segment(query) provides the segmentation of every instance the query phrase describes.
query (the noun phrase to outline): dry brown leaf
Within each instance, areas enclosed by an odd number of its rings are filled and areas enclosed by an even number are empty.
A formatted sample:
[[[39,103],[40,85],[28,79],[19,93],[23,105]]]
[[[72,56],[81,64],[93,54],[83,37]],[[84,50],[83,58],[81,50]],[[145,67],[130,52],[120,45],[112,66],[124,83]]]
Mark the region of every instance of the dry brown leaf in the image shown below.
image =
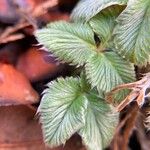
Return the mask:
[[[20,105],[17,106],[10,106],[6,107],[2,106],[0,109],[0,125],[1,123],[0,132],[0,150],[82,150],[80,149],[85,150],[82,146],[80,138],[76,135],[71,138],[66,144],[64,147],[53,148],[51,149],[47,147],[46,149],[44,142],[43,144],[43,139],[40,125],[35,117],[35,114],[36,112],[30,109],[26,106]]]
[[[14,34],[4,38],[5,39],[0,40],[0,44],[4,44],[10,42],[16,41],[24,38],[25,37],[24,34],[18,33],[19,34]]]
[[[48,23],[51,22],[61,20],[69,21],[69,19],[70,15],[68,13],[56,12],[58,11],[54,12],[52,12],[54,11],[50,12],[44,15],[39,19],[44,20],[44,22]]]
[[[0,150],[61,150],[60,148],[52,149],[45,148],[45,146],[43,142],[42,134],[40,125],[39,125],[37,120],[35,118],[35,111],[32,110],[27,107],[22,105],[18,106],[14,106],[2,107],[0,109],[0,125],[1,123],[0,132]]]
[[[111,145],[111,150],[128,150],[129,148],[128,146],[130,137],[133,131],[134,130],[138,115],[139,109],[136,103],[135,105],[134,105],[127,110],[127,113],[123,120],[120,122],[118,126]]]
[[[150,96],[150,93],[146,93],[147,89],[149,89],[150,87],[150,73],[147,73],[142,79],[136,82],[120,85],[115,88],[107,94],[106,95],[106,99],[110,102],[114,101],[113,100],[113,95],[117,92],[123,89],[130,89],[132,90],[130,94],[121,102],[117,108],[118,111],[121,111],[123,109],[129,104],[133,101],[136,101],[139,107],[140,107],[144,104],[145,100],[145,98]]]
[[[23,73],[24,74],[25,74],[28,79],[32,81],[37,81],[43,79],[48,76],[51,77],[55,74],[57,73],[60,68],[60,65],[57,65],[54,58],[50,56],[49,56],[51,61],[47,62],[44,59],[45,57],[49,55],[49,54],[50,53],[37,49],[39,48],[31,48],[19,58],[17,65],[17,69]]]
[[[13,26],[9,27],[6,28],[2,34],[1,32],[0,39],[0,44],[1,44],[14,41],[21,39],[25,37],[24,34],[18,33],[16,33],[17,31],[27,27],[31,26],[29,23],[23,22],[22,21],[17,24]]]
[[[39,98],[39,96],[37,92],[33,89],[28,79],[21,73],[15,69],[12,65],[4,64],[1,63],[0,66],[0,105],[4,105],[21,104],[30,104],[38,102]]]
[[[32,14],[34,17],[38,17],[42,15],[47,12],[49,8],[56,6],[58,4],[58,0],[48,0],[40,4],[33,9]]]

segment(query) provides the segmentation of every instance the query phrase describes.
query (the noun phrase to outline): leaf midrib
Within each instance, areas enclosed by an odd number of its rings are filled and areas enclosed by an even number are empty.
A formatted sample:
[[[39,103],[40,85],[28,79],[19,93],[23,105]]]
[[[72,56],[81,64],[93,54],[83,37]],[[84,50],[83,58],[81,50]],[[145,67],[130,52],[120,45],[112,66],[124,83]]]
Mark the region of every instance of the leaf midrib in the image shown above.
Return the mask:
[[[106,60],[108,62],[107,65],[108,63],[111,67],[111,69],[112,67],[114,71],[117,75],[122,83],[124,83],[124,82],[120,75],[118,71],[111,61],[107,58],[107,55],[106,57],[104,53],[103,56]]]
[[[53,132],[53,136],[52,134],[50,141],[52,141],[52,140],[57,132],[57,131],[60,127],[63,122],[64,122],[64,117],[65,119],[66,115],[70,109],[70,108],[77,99],[78,99],[79,95],[78,95],[73,99],[75,100],[72,100],[70,104],[66,107],[66,110],[61,120],[63,121],[60,121],[60,123],[55,130],[55,132]],[[80,96],[81,96],[81,95],[80,94]],[[68,108],[69,108],[69,109],[68,110]]]

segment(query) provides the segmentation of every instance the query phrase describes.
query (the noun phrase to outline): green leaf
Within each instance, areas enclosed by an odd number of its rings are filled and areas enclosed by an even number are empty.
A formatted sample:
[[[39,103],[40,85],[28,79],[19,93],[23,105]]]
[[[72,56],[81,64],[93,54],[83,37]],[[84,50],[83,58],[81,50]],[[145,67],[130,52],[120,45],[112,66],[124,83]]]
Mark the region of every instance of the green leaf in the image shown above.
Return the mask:
[[[89,20],[89,23],[93,30],[98,36],[101,40],[102,43],[106,43],[107,41],[111,39],[113,30],[115,25],[115,20],[122,11],[124,7],[116,5],[111,7],[110,7],[102,11],[98,14]]]
[[[91,90],[87,88],[85,89],[86,82],[85,79],[81,79],[75,78],[70,77],[65,79],[60,78],[56,81],[54,81],[48,84],[48,89],[44,90],[44,95],[40,104],[38,111],[40,114],[40,120],[42,124],[42,128],[44,136],[45,142],[51,147],[55,147],[65,143],[74,133],[79,131],[79,133],[82,137],[85,144],[89,149],[94,150],[98,150],[107,145],[110,141],[114,132],[114,128],[115,128],[118,122],[118,116],[116,112],[111,109],[110,105],[107,104],[103,98],[103,96],[98,96],[97,90],[93,89]],[[91,135],[93,139],[89,143],[87,143]],[[94,147],[96,149],[90,149]]]
[[[110,6],[115,5],[125,5],[127,2],[127,0],[81,0],[75,8],[72,13],[72,14],[71,18],[76,21],[87,21],[92,18],[92,17],[96,15],[102,10]]]
[[[110,52],[105,51],[105,52],[97,54],[90,58],[87,63],[85,67],[87,77],[93,87],[97,87],[98,91],[102,91],[107,92],[111,90],[117,85],[124,83],[126,83],[131,82],[135,80],[135,76],[134,67],[133,65],[127,62],[114,52],[112,51],[108,51]]]
[[[96,48],[94,38],[94,34],[91,28],[87,25],[73,23],[69,23],[61,21],[62,22],[57,22],[49,24],[47,28],[45,29],[38,30],[36,33],[36,36],[39,42],[45,46],[49,49],[49,51],[53,52],[58,58],[67,62],[71,62],[72,64],[79,65],[83,65],[86,61],[89,58]]]
[[[98,97],[94,95],[89,95],[88,98],[89,101],[86,116],[86,120],[85,125],[79,132],[85,145],[87,146],[88,150],[101,150],[107,146],[110,142],[112,139],[116,126],[118,122],[118,115],[103,99]]]
[[[97,88],[100,93],[102,89],[104,93],[109,91],[117,85],[126,82],[131,82],[134,76],[133,65],[130,64],[123,60],[123,59],[113,52],[113,53],[113,57],[108,55],[112,53],[105,53],[107,47],[102,47],[102,49],[96,46],[96,44],[93,37],[94,37],[92,29],[87,25],[80,24],[82,25],[77,24],[61,22],[56,22],[58,23],[53,23],[49,25],[48,29],[43,29],[37,32],[37,37],[39,41],[40,42],[50,49],[58,58],[67,62],[71,62],[81,67],[84,63],[87,77],[92,85],[92,86]],[[124,78],[127,78],[127,81],[125,80],[124,82]],[[107,49],[112,49],[111,47]],[[115,58],[116,60],[113,59]]]
[[[38,112],[40,113],[40,120],[42,124],[42,127],[44,135],[45,142],[51,147],[59,146],[60,145],[65,143],[67,139],[68,139],[76,132],[85,124],[85,114],[87,107],[87,99],[82,92],[82,87],[81,89],[80,82],[81,82],[79,79],[71,78],[72,77],[64,79],[61,78],[56,81],[51,82],[48,86],[49,88],[44,91],[44,95],[40,104]]]
[[[114,31],[115,38],[114,36],[114,42],[116,46],[117,51],[124,57],[137,65],[146,65],[147,62],[149,62],[150,56],[149,58],[150,52],[150,0],[129,0],[129,2],[126,9],[123,12],[117,19],[118,23]]]

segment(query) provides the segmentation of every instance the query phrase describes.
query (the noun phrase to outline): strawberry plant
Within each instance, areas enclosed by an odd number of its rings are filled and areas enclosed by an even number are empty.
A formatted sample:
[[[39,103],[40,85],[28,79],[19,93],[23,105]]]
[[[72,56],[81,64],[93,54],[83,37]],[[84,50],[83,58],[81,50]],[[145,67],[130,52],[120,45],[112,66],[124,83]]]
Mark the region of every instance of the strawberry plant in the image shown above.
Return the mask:
[[[138,96],[138,100],[145,97],[139,97],[136,90],[127,97],[128,101],[121,101],[127,96],[129,91],[123,88],[130,87],[127,83],[133,82],[136,80],[135,75],[135,66],[145,66],[149,63],[150,45],[150,0],[81,0],[74,9],[71,16],[70,22],[59,21],[48,24],[46,28],[41,29],[36,32],[36,36],[39,42],[45,46],[47,50],[53,53],[59,60],[82,68],[80,76],[74,74],[72,77],[60,78],[48,84],[48,88],[44,91],[42,100],[39,107],[38,111],[40,115],[45,142],[51,147],[55,147],[65,143],[74,133],[78,133],[81,137],[84,144],[89,150],[100,150],[106,147],[110,142],[113,136],[118,120],[118,114],[115,110],[114,106],[121,103],[120,111],[131,101],[136,99]],[[113,98],[109,94],[106,100],[105,94],[120,84],[126,85],[117,88],[124,89],[115,94]],[[110,93],[114,95],[114,91],[119,91],[116,89]],[[111,98],[111,103],[106,102]],[[144,103],[138,103],[140,107]]]

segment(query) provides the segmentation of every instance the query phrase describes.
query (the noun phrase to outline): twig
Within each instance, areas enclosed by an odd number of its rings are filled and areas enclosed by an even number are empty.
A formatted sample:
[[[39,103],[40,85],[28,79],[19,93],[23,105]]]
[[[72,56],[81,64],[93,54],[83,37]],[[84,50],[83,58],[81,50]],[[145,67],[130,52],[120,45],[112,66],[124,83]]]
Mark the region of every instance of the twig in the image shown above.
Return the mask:
[[[20,21],[19,20],[18,24],[14,25],[13,27],[9,27],[5,29],[5,31],[1,34],[0,39],[0,44],[9,42],[24,38],[26,36],[24,36],[20,34],[15,34],[17,31],[29,26],[33,26],[34,30],[37,28],[36,22],[35,19],[40,16],[47,12],[49,8],[56,6],[58,4],[58,0],[46,0],[48,1],[44,2],[43,3],[38,5],[34,8],[30,10],[29,9],[25,10],[22,9],[18,7],[17,11],[22,15],[22,17]],[[17,5],[16,1],[14,0],[14,4]]]
[[[20,34],[22,33],[18,34],[11,35],[7,37],[5,37],[5,38],[0,40],[0,44],[2,44],[14,41],[22,39],[25,37],[24,34]]]
[[[2,39],[14,33],[23,28],[30,26],[30,24],[26,22],[19,22],[19,23],[11,27],[6,28],[4,32],[1,34],[0,39]]]
[[[34,17],[38,17],[42,15],[47,12],[49,8],[56,6],[58,4],[58,0],[49,0],[39,5],[34,9],[33,8],[32,15]]]
[[[26,27],[30,26],[30,24],[26,22],[19,22],[19,23],[11,27],[6,28],[4,32],[1,34],[0,39],[0,44],[1,44],[14,41],[21,39],[25,37],[24,34],[18,33],[14,33],[17,32],[19,30],[20,30]]]

